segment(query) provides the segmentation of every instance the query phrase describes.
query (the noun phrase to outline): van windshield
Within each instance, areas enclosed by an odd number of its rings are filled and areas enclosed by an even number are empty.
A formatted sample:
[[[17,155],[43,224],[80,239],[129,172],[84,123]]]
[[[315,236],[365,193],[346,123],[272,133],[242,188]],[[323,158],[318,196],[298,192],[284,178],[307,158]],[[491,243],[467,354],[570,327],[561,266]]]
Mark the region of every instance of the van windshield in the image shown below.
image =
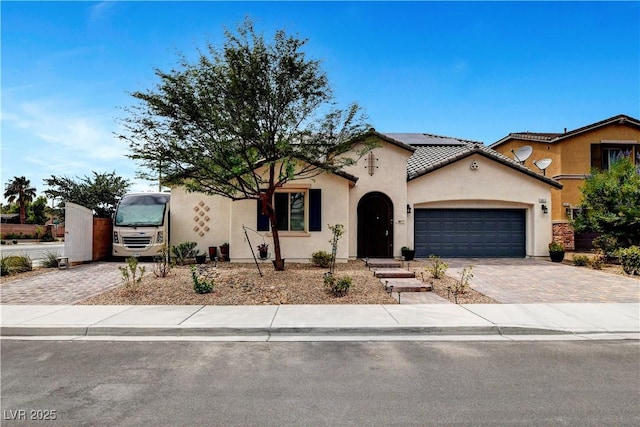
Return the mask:
[[[115,217],[115,226],[159,226],[163,225],[164,216],[166,205],[169,200],[169,195],[164,195],[143,194],[139,195],[127,195],[123,197],[118,206]]]

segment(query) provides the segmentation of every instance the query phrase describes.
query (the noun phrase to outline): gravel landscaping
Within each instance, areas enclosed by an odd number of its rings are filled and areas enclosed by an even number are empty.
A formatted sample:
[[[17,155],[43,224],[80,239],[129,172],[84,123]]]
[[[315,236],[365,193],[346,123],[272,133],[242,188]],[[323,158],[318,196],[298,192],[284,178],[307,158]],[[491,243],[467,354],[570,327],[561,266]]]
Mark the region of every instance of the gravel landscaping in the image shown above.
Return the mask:
[[[167,277],[156,277],[153,273],[153,264],[146,264],[147,270],[141,283],[133,290],[122,286],[86,300],[80,303],[90,305],[239,305],[318,304],[398,304],[397,300],[384,291],[383,285],[360,260],[337,265],[336,277],[349,276],[354,280],[346,296],[336,297],[324,288],[323,274],[328,270],[308,264],[288,264],[285,271],[279,272],[274,271],[270,263],[260,264],[264,277],[260,276],[254,264],[240,264],[220,263],[216,269],[210,264],[206,265],[214,279],[213,292],[206,294],[198,294],[194,291],[191,273],[191,266],[178,266],[173,268]],[[447,298],[446,287],[456,281],[449,276],[439,280],[429,279],[429,273],[422,274],[426,263],[412,263],[409,268],[417,273],[417,277],[431,283],[438,295]],[[495,303],[495,301],[475,291],[471,290],[458,298],[458,303]]]

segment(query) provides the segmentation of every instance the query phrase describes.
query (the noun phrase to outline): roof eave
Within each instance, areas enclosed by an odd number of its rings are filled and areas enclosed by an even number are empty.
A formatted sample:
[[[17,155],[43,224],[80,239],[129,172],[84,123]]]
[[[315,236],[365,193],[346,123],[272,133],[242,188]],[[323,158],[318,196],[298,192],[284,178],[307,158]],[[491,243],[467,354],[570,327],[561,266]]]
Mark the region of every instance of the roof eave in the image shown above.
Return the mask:
[[[377,131],[373,127],[367,132],[365,133],[363,137],[375,136],[384,141],[407,151],[414,153],[417,149],[417,148],[409,145],[397,140],[390,137]]]
[[[411,181],[441,168],[470,156],[474,154],[478,154],[484,157],[495,161],[522,173],[544,182],[558,189],[563,189],[563,184],[551,178],[539,174],[525,167],[506,160],[497,155],[493,155],[489,152],[485,151],[478,147],[474,147],[473,149],[457,154],[424,169],[408,177],[407,181]]]

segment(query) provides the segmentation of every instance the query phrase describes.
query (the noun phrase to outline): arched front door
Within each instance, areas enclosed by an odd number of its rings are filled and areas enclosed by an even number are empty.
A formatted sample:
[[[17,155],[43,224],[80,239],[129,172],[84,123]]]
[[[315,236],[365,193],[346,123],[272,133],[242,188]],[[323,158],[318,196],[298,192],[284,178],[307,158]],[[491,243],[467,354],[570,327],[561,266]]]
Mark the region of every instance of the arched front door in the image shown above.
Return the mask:
[[[363,196],[358,205],[358,238],[357,257],[364,258],[383,257],[381,258],[393,257],[393,203],[387,196],[379,192],[372,192]]]

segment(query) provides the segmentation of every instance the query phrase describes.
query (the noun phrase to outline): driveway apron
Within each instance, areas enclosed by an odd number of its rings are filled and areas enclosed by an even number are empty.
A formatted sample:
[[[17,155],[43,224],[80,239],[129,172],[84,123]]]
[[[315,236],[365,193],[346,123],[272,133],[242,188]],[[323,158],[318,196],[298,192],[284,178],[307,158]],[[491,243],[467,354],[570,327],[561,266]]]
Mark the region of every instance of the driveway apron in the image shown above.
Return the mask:
[[[579,267],[537,259],[451,259],[443,259],[449,266],[447,275],[459,279],[463,268],[473,264],[473,278],[469,281],[472,288],[502,303],[577,303],[592,302],[613,303],[620,302],[625,303],[640,302],[640,280],[626,276],[599,271],[586,267]]]
[[[73,304],[122,284],[121,274],[115,263],[98,262],[73,267],[68,269],[56,270],[28,278],[11,281],[0,286],[0,303],[5,304],[28,304],[32,305]]]

